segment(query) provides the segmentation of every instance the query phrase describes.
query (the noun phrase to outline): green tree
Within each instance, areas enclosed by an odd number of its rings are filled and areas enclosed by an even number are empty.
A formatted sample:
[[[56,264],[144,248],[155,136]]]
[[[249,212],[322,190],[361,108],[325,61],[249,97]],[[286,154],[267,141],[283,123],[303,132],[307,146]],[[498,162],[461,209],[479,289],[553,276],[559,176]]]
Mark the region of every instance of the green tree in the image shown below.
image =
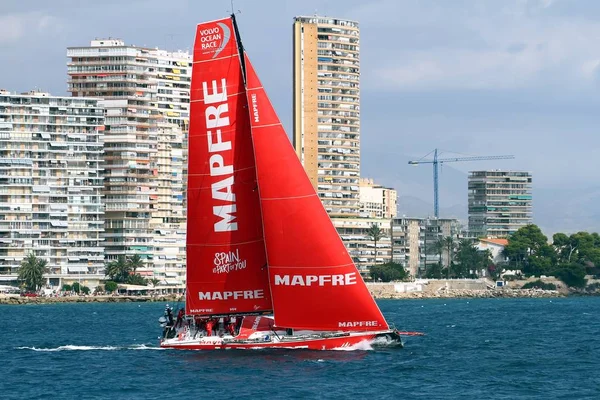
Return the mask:
[[[444,241],[446,248],[448,258],[447,267],[449,269],[451,264],[454,260],[455,242],[453,237],[452,236],[448,236],[444,238]]]
[[[34,291],[38,291],[42,286],[44,282],[44,278],[43,277],[44,273],[48,273],[47,260],[39,259],[31,252],[26,258],[22,260],[18,273],[18,281],[22,282],[22,283],[27,290]]]
[[[130,274],[131,270],[130,266],[126,259],[124,255],[119,255],[116,261],[113,261],[108,264],[106,270],[106,275],[113,281],[117,282],[122,283],[126,282]]]
[[[149,283],[151,283],[154,287],[158,286],[158,285],[160,282],[160,280],[156,278],[151,278],[150,280],[149,278]]]
[[[80,283],[76,282],[75,281],[72,285],[72,290],[77,293],[79,294],[81,291],[82,287]]]
[[[62,289],[63,291],[70,292],[72,290],[72,286],[68,284],[63,284]]]
[[[508,242],[503,251],[503,255],[509,259],[509,268],[514,269],[521,269],[525,270],[530,260],[530,256],[536,255],[544,246],[548,247],[547,238],[535,224],[528,224],[509,236]]]
[[[372,224],[370,228],[368,229],[367,234],[373,239],[375,248],[375,265],[377,262],[377,243],[383,236],[383,232],[379,226],[375,224]]]
[[[571,259],[573,253],[577,248],[577,243],[573,239],[573,235],[569,236],[563,233],[555,233],[553,236],[553,245],[557,253],[560,262],[565,262],[569,263]]]
[[[401,264],[396,263],[392,262],[388,262],[388,263],[370,266],[369,270],[371,278],[375,281],[379,281],[386,282],[403,280],[407,278],[408,274]]]
[[[132,256],[126,261],[130,270],[134,274],[136,274],[137,270],[137,269],[145,267],[144,266],[144,260],[137,254],[136,254]]]
[[[577,288],[585,288],[587,281],[585,278],[585,269],[582,265],[573,263],[571,264],[564,265],[556,271],[555,276],[565,283],[567,286]]]
[[[127,283],[134,285],[147,286],[148,282],[145,278],[138,274],[133,274],[128,276]]]
[[[113,293],[114,292],[118,289],[118,285],[116,282],[112,281],[106,281],[104,285],[105,291],[109,293]]]
[[[443,273],[444,269],[441,262],[434,264],[429,267],[426,273],[426,278],[431,279],[440,279],[443,277]]]
[[[439,262],[440,266],[442,264],[443,254],[446,250],[446,246],[444,238],[440,237],[433,243],[433,244],[432,248],[439,257]]]
[[[458,244],[456,255],[456,264],[453,264],[451,270],[449,271],[452,277],[459,278],[465,278],[470,276],[470,270],[477,269],[479,262],[479,258],[478,251],[473,242],[468,239],[461,239]]]
[[[586,263],[591,263],[597,266],[600,266],[600,238],[597,233],[578,232],[570,236],[570,239],[576,247],[576,255],[575,259],[567,260],[567,262],[574,261],[578,262],[583,265]]]

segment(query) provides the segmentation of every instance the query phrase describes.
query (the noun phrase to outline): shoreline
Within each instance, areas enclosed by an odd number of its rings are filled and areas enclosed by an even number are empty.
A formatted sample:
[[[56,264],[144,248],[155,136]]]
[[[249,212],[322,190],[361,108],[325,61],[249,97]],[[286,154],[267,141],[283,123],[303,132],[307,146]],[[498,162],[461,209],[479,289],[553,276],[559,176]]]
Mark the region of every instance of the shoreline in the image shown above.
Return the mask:
[[[553,290],[521,289],[485,289],[481,290],[463,289],[452,289],[439,291],[434,293],[426,292],[381,293],[377,290],[369,290],[376,300],[409,299],[429,299],[494,298],[555,298],[599,296],[599,293],[564,292]],[[79,296],[57,297],[0,297],[0,305],[52,304],[61,303],[105,303],[138,302],[164,302],[183,303],[185,300],[184,296],[174,295],[150,296],[110,296]]]
[[[24,297],[20,296],[12,297],[4,297],[0,294],[0,305],[44,304],[69,303],[110,303],[133,302],[172,302],[176,303],[185,301],[185,297],[180,295],[162,295],[158,296],[130,295],[120,295],[116,296],[110,295],[100,295],[96,296],[92,295],[82,296],[48,297],[39,296],[37,297]]]
[[[372,292],[374,299],[428,299],[477,298],[554,298],[569,297],[573,295],[569,293],[560,292],[556,290],[517,289],[484,289],[480,290],[468,289],[451,289],[435,292],[418,292],[394,293],[383,295],[378,295]]]

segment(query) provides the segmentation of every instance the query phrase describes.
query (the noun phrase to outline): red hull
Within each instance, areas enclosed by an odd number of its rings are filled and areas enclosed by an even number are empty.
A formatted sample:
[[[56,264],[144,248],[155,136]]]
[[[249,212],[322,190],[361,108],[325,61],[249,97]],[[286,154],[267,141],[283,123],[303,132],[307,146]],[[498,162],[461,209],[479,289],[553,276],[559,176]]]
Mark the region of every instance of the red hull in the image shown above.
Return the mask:
[[[275,348],[280,349],[332,350],[369,350],[371,345],[377,345],[378,339],[381,338],[381,344],[387,346],[402,347],[402,343],[398,331],[388,331],[361,333],[352,333],[341,336],[293,340],[261,342],[223,342],[215,337],[215,342],[210,343],[197,340],[187,341],[182,336],[182,340],[173,339],[161,342],[161,347],[183,350],[219,350],[242,349],[250,350]],[[362,343],[366,344],[363,348],[358,346]]]

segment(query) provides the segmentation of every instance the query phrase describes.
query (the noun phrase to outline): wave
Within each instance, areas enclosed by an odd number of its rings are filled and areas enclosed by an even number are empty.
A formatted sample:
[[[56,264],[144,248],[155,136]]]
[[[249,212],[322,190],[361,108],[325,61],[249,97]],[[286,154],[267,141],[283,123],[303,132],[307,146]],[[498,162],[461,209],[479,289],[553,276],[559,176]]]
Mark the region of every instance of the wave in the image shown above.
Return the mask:
[[[39,352],[46,352],[69,351],[107,351],[130,350],[164,350],[163,348],[152,346],[148,346],[144,344],[135,344],[137,345],[125,346],[94,346],[72,345],[65,345],[53,348],[44,348],[32,347],[24,346],[15,348],[21,350],[29,350]]]

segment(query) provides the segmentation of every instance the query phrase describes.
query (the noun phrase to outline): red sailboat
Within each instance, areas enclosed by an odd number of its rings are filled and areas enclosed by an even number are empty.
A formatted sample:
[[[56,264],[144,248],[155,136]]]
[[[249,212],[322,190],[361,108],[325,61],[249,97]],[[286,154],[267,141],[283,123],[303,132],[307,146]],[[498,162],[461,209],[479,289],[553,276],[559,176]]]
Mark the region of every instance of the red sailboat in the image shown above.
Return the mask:
[[[188,179],[186,320],[175,324],[162,319],[164,330],[161,347],[181,349],[294,348],[325,350],[351,347],[363,342],[402,345],[399,331],[390,328],[363,281],[308,178],[241,43],[234,16],[230,18],[199,24],[197,28],[192,76]]]

